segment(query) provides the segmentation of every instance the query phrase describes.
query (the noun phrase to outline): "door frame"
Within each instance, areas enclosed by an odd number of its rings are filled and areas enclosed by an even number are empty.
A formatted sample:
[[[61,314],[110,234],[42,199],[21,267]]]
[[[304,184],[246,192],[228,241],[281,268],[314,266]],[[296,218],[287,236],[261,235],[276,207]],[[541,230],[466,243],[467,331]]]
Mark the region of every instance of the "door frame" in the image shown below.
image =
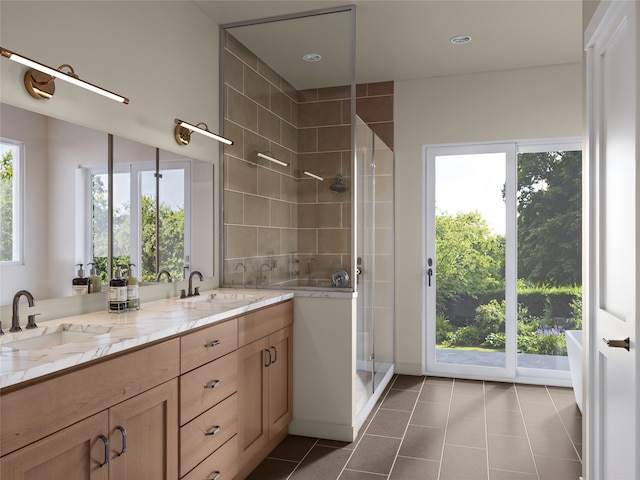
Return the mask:
[[[423,357],[422,372],[426,375],[456,376],[462,378],[502,381],[506,380],[532,384],[541,384],[559,386],[571,386],[570,372],[517,367],[517,230],[515,189],[517,188],[517,157],[519,153],[561,150],[583,150],[582,139],[578,136],[525,139],[497,142],[470,142],[464,143],[423,145],[423,206],[424,210],[422,235],[424,239],[422,255],[423,262],[422,295]],[[429,342],[429,338],[435,338],[435,319],[430,321],[429,302],[435,302],[435,288],[428,288],[427,263],[430,253],[436,247],[429,244],[429,225],[435,223],[434,214],[429,207],[434,201],[435,190],[428,188],[428,179],[434,175],[434,164],[428,160],[429,156],[501,152],[506,151],[507,206],[505,272],[505,279],[512,275],[514,279],[512,287],[505,285],[506,312],[507,320],[505,327],[507,341],[505,347],[505,368],[486,367],[463,365],[468,370],[463,373],[448,367],[436,370],[430,368],[435,362],[435,342]]]

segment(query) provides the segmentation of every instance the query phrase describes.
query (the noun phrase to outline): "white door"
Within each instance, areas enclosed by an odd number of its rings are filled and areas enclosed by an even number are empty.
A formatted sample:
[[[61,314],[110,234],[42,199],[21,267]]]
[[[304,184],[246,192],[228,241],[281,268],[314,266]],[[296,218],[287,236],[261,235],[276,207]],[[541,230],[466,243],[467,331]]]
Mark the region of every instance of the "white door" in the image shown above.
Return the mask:
[[[640,210],[639,206],[640,180],[638,169],[639,142],[638,73],[638,6],[636,2],[615,1],[610,4],[601,4],[585,33],[587,49],[587,79],[588,179],[588,215],[586,219],[589,246],[586,267],[588,289],[586,299],[588,346],[586,361],[588,389],[586,400],[586,477],[590,480],[632,480],[640,478],[640,466],[638,423],[640,419],[637,341],[640,283]],[[630,346],[625,348],[627,338]]]

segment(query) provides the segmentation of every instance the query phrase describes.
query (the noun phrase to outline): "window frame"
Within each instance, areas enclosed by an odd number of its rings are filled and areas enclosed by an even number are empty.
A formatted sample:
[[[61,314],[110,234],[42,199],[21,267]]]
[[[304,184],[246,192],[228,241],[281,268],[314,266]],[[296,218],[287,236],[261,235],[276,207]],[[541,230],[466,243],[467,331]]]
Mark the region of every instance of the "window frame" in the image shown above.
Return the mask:
[[[13,160],[13,182],[12,236],[12,259],[7,261],[0,260],[0,263],[3,267],[24,265],[24,248],[25,236],[24,225],[26,184],[25,181],[25,143],[4,137],[0,137],[0,143],[3,147],[6,145],[14,151]],[[17,149],[17,156],[15,153]]]

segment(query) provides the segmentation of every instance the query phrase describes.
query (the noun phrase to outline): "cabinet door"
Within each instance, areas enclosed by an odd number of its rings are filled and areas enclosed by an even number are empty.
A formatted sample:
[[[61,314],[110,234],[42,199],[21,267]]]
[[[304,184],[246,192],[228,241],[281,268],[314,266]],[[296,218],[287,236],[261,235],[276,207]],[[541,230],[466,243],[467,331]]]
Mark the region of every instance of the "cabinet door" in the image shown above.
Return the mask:
[[[288,327],[269,335],[269,347],[271,351],[271,362],[268,368],[268,415],[270,439],[287,427],[293,416],[292,373],[292,327]]]
[[[106,440],[108,428],[108,416],[106,411],[88,418],[4,457],[0,461],[0,477],[4,480],[108,480],[109,464],[99,467],[105,460],[105,443],[101,440],[100,435]]]
[[[178,380],[174,379],[113,407],[109,411],[109,421],[111,449],[110,478],[114,480],[133,479],[175,480],[178,476]]]
[[[269,438],[268,431],[268,421],[266,407],[268,400],[267,375],[269,358],[268,343],[268,338],[266,337],[247,345],[238,350],[238,397],[239,429],[238,433],[239,441],[239,460],[241,464],[255,455],[265,446]]]

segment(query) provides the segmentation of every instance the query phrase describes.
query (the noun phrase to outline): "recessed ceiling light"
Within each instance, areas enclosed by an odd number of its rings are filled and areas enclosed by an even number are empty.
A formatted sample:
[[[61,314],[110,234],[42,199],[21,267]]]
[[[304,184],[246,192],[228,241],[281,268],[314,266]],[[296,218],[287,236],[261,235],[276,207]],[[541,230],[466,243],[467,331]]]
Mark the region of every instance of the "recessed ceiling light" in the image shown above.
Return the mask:
[[[468,35],[459,35],[452,37],[450,40],[452,44],[459,45],[469,43],[472,39],[472,37]]]
[[[321,60],[322,58],[323,57],[319,54],[315,53],[309,53],[302,56],[303,60],[309,62],[317,62]]]

